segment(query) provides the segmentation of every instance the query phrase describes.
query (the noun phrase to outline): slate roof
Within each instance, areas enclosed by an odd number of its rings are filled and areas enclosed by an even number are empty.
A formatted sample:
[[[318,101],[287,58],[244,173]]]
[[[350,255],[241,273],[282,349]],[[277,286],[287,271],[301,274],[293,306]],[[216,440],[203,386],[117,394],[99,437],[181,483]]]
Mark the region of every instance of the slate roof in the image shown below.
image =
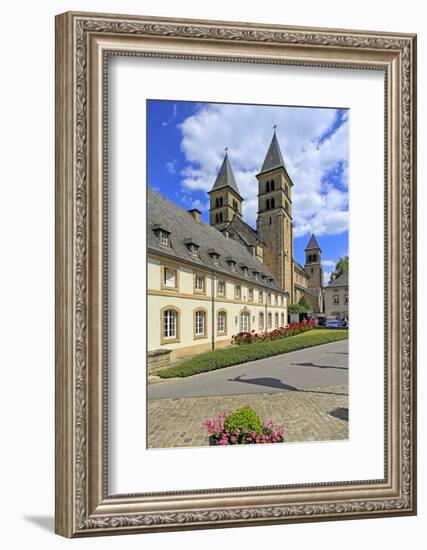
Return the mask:
[[[280,167],[285,167],[284,161],[276,134],[274,131],[273,137],[271,142],[261,169],[261,173],[267,171]]]
[[[279,286],[274,282],[270,284],[265,281],[255,279],[252,271],[256,271],[273,279],[273,276],[260,261],[249,252],[246,247],[235,240],[224,236],[220,231],[203,222],[197,222],[191,214],[148,187],[147,192],[147,242],[148,250],[172,258],[184,260],[200,267],[211,268],[217,272],[236,278],[236,277],[271,290],[282,292]],[[161,228],[170,231],[170,246],[166,247],[161,245],[153,229],[160,224]],[[191,256],[185,243],[188,238],[199,246],[199,259]],[[207,252],[212,249],[220,255],[220,264],[216,266]],[[232,258],[236,263],[236,272],[232,271],[231,266],[226,262],[226,258]],[[240,266],[248,266],[249,275],[245,276]]]
[[[227,231],[231,233],[235,231],[244,242],[248,246],[256,246],[260,242],[260,238],[254,229],[249,225],[238,215],[234,214],[233,218],[222,231]]]
[[[310,294],[315,297],[318,298],[321,291],[321,288],[319,287],[316,287],[312,288],[306,288],[305,291],[309,294]]]
[[[312,234],[310,239],[305,250],[319,249],[321,251],[320,247],[314,234]]]
[[[296,268],[301,272],[307,277],[308,277],[308,275],[305,270],[303,266],[298,262],[294,259],[293,261]]]
[[[210,192],[217,190],[222,188],[229,187],[240,197],[241,197],[231,166],[229,160],[228,155],[226,152],[223,162],[221,166],[214,184]]]
[[[345,271],[343,274],[336,279],[330,283],[329,282],[328,288],[331,287],[343,287],[348,286],[348,271]]]

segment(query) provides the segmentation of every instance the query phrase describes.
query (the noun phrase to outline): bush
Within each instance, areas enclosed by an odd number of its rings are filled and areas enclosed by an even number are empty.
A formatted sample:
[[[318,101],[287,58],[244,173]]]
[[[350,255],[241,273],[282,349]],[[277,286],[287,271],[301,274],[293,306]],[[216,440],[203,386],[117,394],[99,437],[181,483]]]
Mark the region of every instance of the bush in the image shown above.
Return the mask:
[[[280,427],[274,428],[271,420],[267,421],[262,424],[260,419],[254,410],[250,407],[246,406],[229,413],[223,413],[213,420],[207,420],[204,424],[213,442],[219,445],[234,445],[239,444],[243,445],[250,444],[279,443],[284,442],[284,429]]]
[[[244,434],[248,434],[253,431],[257,434],[261,434],[263,426],[260,419],[254,410],[251,407],[247,406],[236,410],[227,417],[224,423],[224,427],[231,432],[233,432],[238,429]]]
[[[270,331],[271,332],[264,332],[258,333],[253,330],[250,332],[240,332],[232,336],[232,343],[240,345],[243,344],[248,344],[266,341],[271,341],[295,335],[313,329],[315,326],[316,321],[312,319],[299,323],[292,323],[285,327],[280,327]]]

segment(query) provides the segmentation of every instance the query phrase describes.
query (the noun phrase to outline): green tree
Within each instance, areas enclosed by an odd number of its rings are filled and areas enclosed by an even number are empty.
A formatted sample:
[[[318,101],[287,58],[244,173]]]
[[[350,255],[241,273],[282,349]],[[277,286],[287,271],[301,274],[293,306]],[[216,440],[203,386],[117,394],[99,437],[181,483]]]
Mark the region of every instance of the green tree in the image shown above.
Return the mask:
[[[335,280],[339,277],[345,272],[348,271],[349,267],[349,259],[348,255],[346,255],[338,260],[337,265],[336,263],[335,269],[332,273],[330,278],[330,282],[334,281]]]
[[[305,296],[302,296],[299,301],[298,304],[303,307],[306,311],[309,311],[311,309],[310,306],[310,305]]]

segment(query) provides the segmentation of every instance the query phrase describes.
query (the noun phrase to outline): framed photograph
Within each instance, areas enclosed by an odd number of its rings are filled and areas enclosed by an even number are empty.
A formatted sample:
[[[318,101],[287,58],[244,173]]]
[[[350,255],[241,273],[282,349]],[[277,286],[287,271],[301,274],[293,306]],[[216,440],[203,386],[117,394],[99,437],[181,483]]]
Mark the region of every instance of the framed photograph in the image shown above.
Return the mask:
[[[416,187],[416,36],[411,34],[340,30],[69,12],[56,17],[56,533],[69,537],[407,515],[416,514]]]

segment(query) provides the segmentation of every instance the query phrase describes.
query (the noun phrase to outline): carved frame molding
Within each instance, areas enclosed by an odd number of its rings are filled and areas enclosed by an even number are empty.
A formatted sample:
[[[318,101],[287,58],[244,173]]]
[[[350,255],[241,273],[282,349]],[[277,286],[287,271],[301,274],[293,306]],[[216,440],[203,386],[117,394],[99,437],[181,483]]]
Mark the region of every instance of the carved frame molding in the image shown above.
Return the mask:
[[[169,530],[414,514],[416,509],[416,455],[415,390],[416,332],[415,191],[416,39],[415,35],[273,26],[243,23],[185,20],[69,12],[56,17],[56,396],[56,532],[66,537]],[[253,63],[280,63],[322,67],[368,68],[385,72],[386,262],[386,366],[385,479],[359,482],[310,484],[296,486],[262,487],[108,496],[106,473],[107,406],[106,401],[106,212],[106,61],[109,55],[132,55]]]

